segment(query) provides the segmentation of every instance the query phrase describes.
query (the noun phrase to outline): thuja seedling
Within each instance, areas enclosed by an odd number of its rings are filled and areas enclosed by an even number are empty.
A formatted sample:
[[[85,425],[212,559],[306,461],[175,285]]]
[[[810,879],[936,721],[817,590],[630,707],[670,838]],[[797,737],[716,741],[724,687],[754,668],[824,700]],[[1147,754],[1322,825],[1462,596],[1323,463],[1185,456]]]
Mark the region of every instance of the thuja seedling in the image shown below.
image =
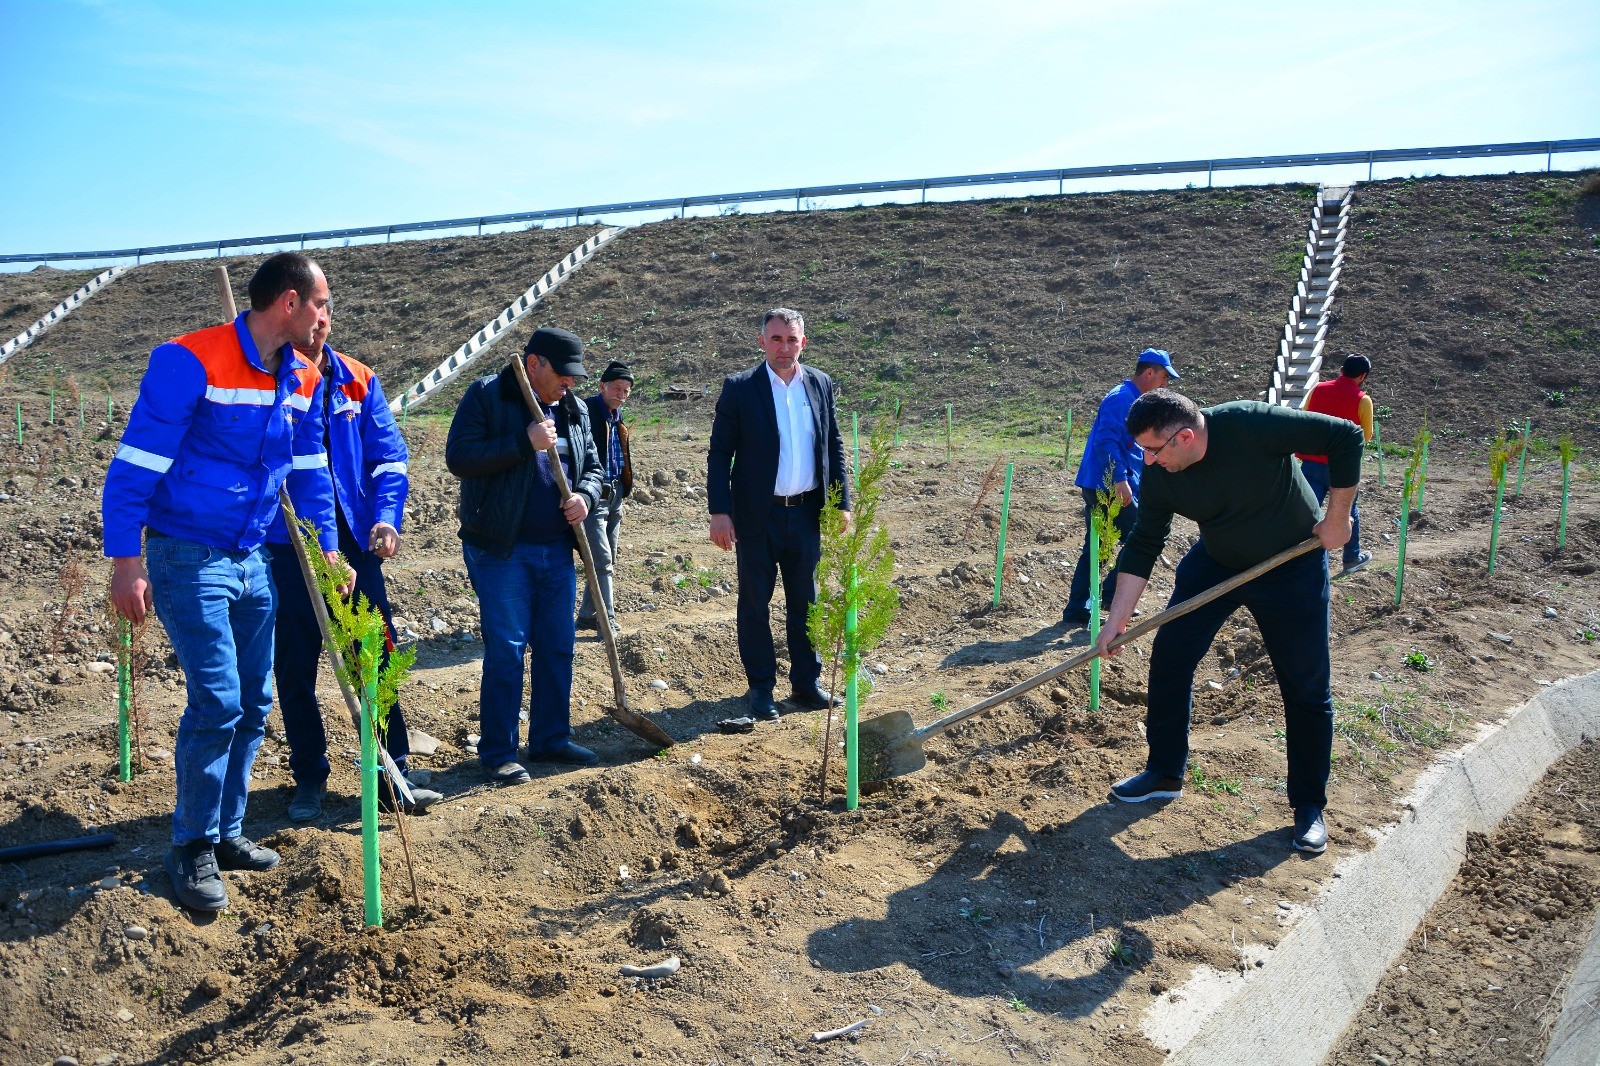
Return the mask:
[[[1433,668],[1434,662],[1427,654],[1419,650],[1414,650],[1403,657],[1403,662],[1406,667],[1421,672],[1428,672]]]
[[[946,694],[943,690],[935,690],[929,693],[928,699],[931,708],[942,715],[948,711],[948,698]]]
[[[1032,1009],[1022,1000],[1018,996],[1014,994],[1009,995],[1006,1004],[1008,1008],[1014,1011],[1025,1014],[1032,1013]]]
[[[980,926],[993,920],[993,916],[989,914],[980,906],[976,905],[969,907],[962,907],[959,913],[961,917],[976,926]]]

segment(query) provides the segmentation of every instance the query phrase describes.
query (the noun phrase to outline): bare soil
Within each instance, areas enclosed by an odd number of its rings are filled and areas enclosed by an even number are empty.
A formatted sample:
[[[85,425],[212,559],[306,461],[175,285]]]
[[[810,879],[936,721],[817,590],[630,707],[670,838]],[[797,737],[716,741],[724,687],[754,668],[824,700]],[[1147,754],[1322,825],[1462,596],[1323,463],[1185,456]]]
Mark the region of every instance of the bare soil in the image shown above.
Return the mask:
[[[1600,833],[1596,832],[1592,808],[1600,787],[1600,751],[1591,739],[1563,757],[1493,833],[1469,835],[1466,858],[1454,883],[1424,919],[1408,947],[1329,1060],[1338,1066],[1366,1066],[1380,1057],[1391,1063],[1438,1061],[1465,1064],[1542,1063],[1560,1011],[1568,977],[1594,931],[1600,876]]]
[[[63,429],[34,477],[12,474],[0,515],[8,533],[1,568],[14,592],[0,644],[0,845],[113,830],[116,849],[34,860],[0,870],[0,1005],[7,1062],[120,1053],[126,1061],[470,1062],[527,1050],[585,1061],[783,1061],[808,1055],[804,1035],[868,1017],[864,1033],[822,1052],[874,1062],[1160,1061],[1137,1031],[1142,1006],[1181,984],[1193,965],[1240,966],[1240,946],[1281,938],[1278,901],[1312,902],[1331,882],[1336,856],[1368,845],[1363,826],[1385,823],[1416,768],[1549,680],[1596,668],[1595,501],[1579,498],[1567,553],[1554,552],[1550,467],[1539,465],[1507,521],[1501,566],[1486,580],[1482,479],[1440,461],[1408,563],[1409,603],[1392,610],[1392,547],[1378,542],[1380,567],[1337,585],[1339,739],[1328,857],[1306,861],[1289,850],[1277,692],[1255,628],[1242,616],[1201,670],[1189,794],[1160,811],[1107,805],[1105,787],[1140,765],[1143,661],[1137,649],[1106,667],[1104,711],[1090,715],[1082,673],[976,720],[930,745],[931,766],[843,811],[840,780],[817,802],[821,713],[797,712],[747,738],[716,733],[743,690],[733,639],[730,560],[704,542],[697,441],[641,440],[666,484],[629,512],[620,608],[631,700],[681,741],[659,755],[612,725],[601,645],[580,643],[574,723],[606,761],[598,770],[540,770],[532,786],[487,788],[465,746],[476,727],[476,615],[454,543],[450,484],[435,441],[420,447],[406,551],[391,567],[392,593],[422,655],[406,700],[413,724],[443,741],[428,765],[448,802],[410,826],[422,858],[425,909],[413,913],[393,836],[385,846],[386,931],[362,932],[355,741],[339,713],[328,715],[336,764],[328,816],[308,829],[289,827],[286,749],[275,730],[262,750],[247,831],[283,850],[278,870],[231,880],[232,910],[203,920],[175,908],[159,861],[166,845],[181,680],[157,628],[145,633],[139,673],[147,768],[128,785],[115,783],[114,683],[88,665],[108,660],[112,638],[95,602],[106,570],[94,556],[96,474],[112,444],[77,436]],[[989,610],[998,499],[977,494],[996,453],[970,448],[946,466],[941,443],[906,442],[885,509],[897,541],[904,607],[864,714],[900,707],[931,719],[930,692],[959,707],[1063,659],[1080,639],[1055,624],[1076,551],[1077,505],[1055,460],[1023,457],[1016,477],[1005,602]],[[616,968],[675,955],[685,964],[666,981],[621,979]],[[68,547],[91,574],[60,624]],[[1372,493],[1370,529],[1383,529],[1392,494]],[[1427,672],[1404,666],[1414,649],[1431,660]],[[1596,833],[1592,810],[1571,818]]]
[[[1589,469],[1579,467],[1566,550],[1554,548],[1559,467],[1538,449],[1521,497],[1509,498],[1497,572],[1485,575],[1491,500],[1483,448],[1504,417],[1539,410],[1537,434],[1594,435],[1574,404],[1464,390],[1437,416],[1425,514],[1412,530],[1403,606],[1392,605],[1398,458],[1368,469],[1362,503],[1374,568],[1335,585],[1337,737],[1329,855],[1307,860],[1289,849],[1279,698],[1257,631],[1244,615],[1225,631],[1197,678],[1193,770],[1185,797],[1158,810],[1106,804],[1105,787],[1141,765],[1144,662],[1138,647],[1105,667],[1103,711],[1087,712],[1087,674],[1076,673],[931,742],[929,767],[843,809],[841,779],[817,795],[823,714],[797,711],[745,738],[715,732],[744,689],[733,638],[733,562],[706,541],[702,487],[707,402],[670,403],[641,388],[637,453],[647,490],[627,510],[618,596],[630,700],[680,741],[660,754],[612,724],[602,646],[580,641],[574,711],[577,738],[603,755],[596,770],[538,769],[530,787],[489,789],[466,749],[477,722],[478,621],[454,535],[455,484],[441,467],[449,398],[409,422],[414,482],[403,553],[389,567],[392,597],[421,654],[405,699],[412,724],[442,741],[425,765],[448,801],[409,825],[422,859],[425,907],[413,912],[392,833],[385,841],[385,930],[363,932],[354,741],[341,712],[328,715],[335,765],[328,815],[308,829],[289,826],[287,755],[275,722],[260,757],[246,831],[283,851],[278,870],[230,879],[231,910],[200,920],[174,906],[163,871],[182,680],[157,625],[145,632],[138,657],[144,772],[116,783],[112,636],[99,602],[109,570],[99,556],[98,490],[148,347],[215,318],[208,262],[135,270],[27,351],[2,400],[26,402],[25,443],[0,446],[0,575],[12,592],[0,611],[0,846],[109,829],[116,847],[0,867],[0,1060],[45,1063],[66,1052],[85,1062],[475,1062],[529,1054],[594,1062],[778,1062],[821,1056],[868,1062],[1159,1062],[1164,1054],[1138,1034],[1143,1006],[1179,987],[1195,965],[1244,966],[1244,945],[1277,943],[1294,911],[1332,885],[1336,857],[1363,848],[1424,764],[1547,683],[1600,666],[1600,508]],[[676,222],[628,233],[552,299],[543,319],[582,328],[598,360],[621,353],[653,377],[707,387],[756,356],[745,339],[762,304],[792,302],[811,313],[814,362],[845,380],[865,415],[903,397],[909,422],[885,502],[903,605],[893,636],[871,656],[875,685],[863,714],[904,708],[923,722],[1060,662],[1083,638],[1058,626],[1082,520],[1053,420],[1064,402],[1085,413],[1145,343],[1167,342],[1198,396],[1215,401],[1253,393],[1269,364],[1293,277],[1274,257],[1300,242],[1310,201],[1292,188],[1091,197]],[[337,344],[377,364],[393,392],[453,350],[585,234],[563,231],[471,240],[322,253],[338,300]],[[65,372],[109,378],[120,412],[108,425],[44,424],[43,383]],[[1016,461],[1004,602],[990,610],[999,499],[985,477],[1004,459]],[[1406,313],[1388,269],[1367,275],[1353,249],[1344,330],[1355,328],[1356,291],[1392,293],[1369,316]],[[1592,247],[1581,279],[1558,272],[1527,295],[1593,308]],[[1379,365],[1416,388],[1446,356],[1421,350]],[[617,968],[674,956],[684,967],[666,980],[623,979]],[[1573,185],[1558,177],[1496,179],[1508,199]],[[966,424],[947,463],[940,407],[948,400]],[[1473,997],[1472,1016],[1513,1025],[1505,998]],[[1572,200],[1562,236],[1594,232],[1586,202]],[[1600,831],[1591,805],[1562,814],[1590,844]],[[811,1046],[805,1037],[864,1018],[856,1038]],[[1158,567],[1147,610],[1171,588],[1171,569]],[[1397,1020],[1433,1022],[1433,1008],[1402,1005]],[[476,250],[503,247],[498,266],[477,265]],[[1175,562],[1193,531],[1181,528],[1166,556]],[[1505,902],[1474,898],[1482,922]],[[424,328],[393,312],[409,299]],[[1416,412],[1391,398],[1396,427]],[[1562,912],[1579,923],[1593,899]]]

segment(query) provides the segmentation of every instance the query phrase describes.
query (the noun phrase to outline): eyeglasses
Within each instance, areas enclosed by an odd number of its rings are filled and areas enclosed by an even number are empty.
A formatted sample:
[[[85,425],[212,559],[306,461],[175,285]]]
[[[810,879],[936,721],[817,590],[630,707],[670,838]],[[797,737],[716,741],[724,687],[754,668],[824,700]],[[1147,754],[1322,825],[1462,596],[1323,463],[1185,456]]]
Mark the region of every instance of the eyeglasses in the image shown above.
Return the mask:
[[[1180,427],[1170,435],[1166,439],[1161,445],[1154,447],[1147,447],[1143,449],[1146,457],[1153,459],[1169,446],[1177,435],[1190,427]]]

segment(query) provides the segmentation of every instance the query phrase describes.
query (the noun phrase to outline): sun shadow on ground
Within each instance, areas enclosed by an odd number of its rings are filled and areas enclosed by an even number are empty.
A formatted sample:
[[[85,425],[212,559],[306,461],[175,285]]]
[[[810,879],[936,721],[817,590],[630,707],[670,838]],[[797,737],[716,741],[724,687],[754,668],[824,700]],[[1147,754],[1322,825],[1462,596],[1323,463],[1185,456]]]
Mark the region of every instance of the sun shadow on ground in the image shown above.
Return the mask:
[[[1087,630],[1071,628],[1058,622],[1030,634],[1011,640],[980,640],[953,650],[941,662],[941,668],[964,667],[1011,663],[1058,654],[1072,654],[1088,646]],[[1041,670],[1052,664],[1040,663]]]
[[[957,995],[1016,997],[1030,1008],[1076,1018],[1088,1015],[1147,967],[1155,954],[1146,922],[1181,912],[1242,878],[1259,876],[1290,857],[1288,839],[1277,829],[1225,845],[1145,858],[1130,856],[1114,838],[1157,808],[1108,803],[1086,809],[1067,824],[1031,832],[1017,817],[1004,812],[922,881],[890,896],[883,919],[848,920],[812,933],[807,945],[814,964],[841,973],[863,972],[901,963],[933,985]]]

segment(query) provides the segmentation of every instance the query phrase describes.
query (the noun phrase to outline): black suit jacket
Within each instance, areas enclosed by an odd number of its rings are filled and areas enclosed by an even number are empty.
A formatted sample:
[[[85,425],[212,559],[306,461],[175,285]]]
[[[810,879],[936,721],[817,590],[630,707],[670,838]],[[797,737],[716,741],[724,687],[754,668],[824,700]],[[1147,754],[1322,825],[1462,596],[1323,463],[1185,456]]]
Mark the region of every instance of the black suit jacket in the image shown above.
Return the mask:
[[[730,514],[738,537],[753,536],[763,532],[774,495],[780,455],[777,418],[765,360],[750,369],[726,378],[717,402],[708,453],[707,497],[710,514]],[[837,485],[841,492],[841,509],[849,510],[850,497],[833,383],[828,375],[805,364],[799,365],[815,422],[815,460],[819,484],[824,489]],[[820,511],[821,491],[816,506]]]

